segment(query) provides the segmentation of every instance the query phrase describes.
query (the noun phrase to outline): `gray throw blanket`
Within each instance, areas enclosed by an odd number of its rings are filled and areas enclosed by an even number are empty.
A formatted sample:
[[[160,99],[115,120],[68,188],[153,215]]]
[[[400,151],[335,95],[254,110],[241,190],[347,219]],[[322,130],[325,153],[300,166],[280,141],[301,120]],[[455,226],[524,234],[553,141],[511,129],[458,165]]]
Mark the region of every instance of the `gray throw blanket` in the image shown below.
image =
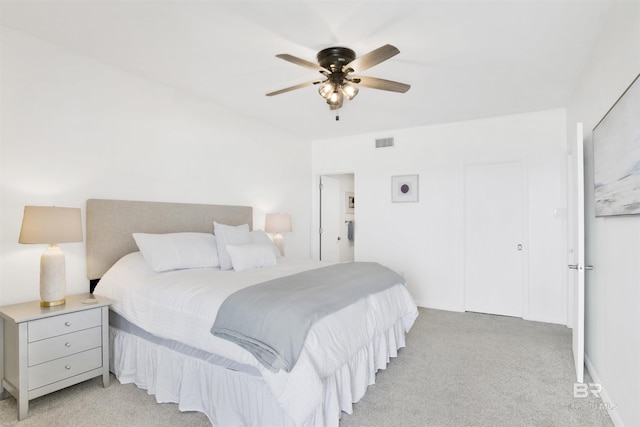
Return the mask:
[[[270,371],[275,372],[281,369],[289,373],[297,360],[302,349],[308,330],[316,321],[353,303],[371,294],[385,290],[405,281],[401,276],[389,269],[377,263],[354,262],[337,264],[286,276],[242,289],[229,296],[222,304],[211,331],[213,335],[234,342],[250,352]]]

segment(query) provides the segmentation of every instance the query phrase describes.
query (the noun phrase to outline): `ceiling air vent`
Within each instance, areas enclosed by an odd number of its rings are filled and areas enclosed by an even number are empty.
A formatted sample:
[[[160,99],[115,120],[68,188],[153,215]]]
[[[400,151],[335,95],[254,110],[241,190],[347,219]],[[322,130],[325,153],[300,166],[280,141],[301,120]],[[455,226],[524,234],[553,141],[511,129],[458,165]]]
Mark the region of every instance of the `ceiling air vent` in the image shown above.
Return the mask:
[[[387,138],[380,138],[375,140],[375,147],[377,148],[390,147],[394,146],[394,139],[393,137],[389,137]]]

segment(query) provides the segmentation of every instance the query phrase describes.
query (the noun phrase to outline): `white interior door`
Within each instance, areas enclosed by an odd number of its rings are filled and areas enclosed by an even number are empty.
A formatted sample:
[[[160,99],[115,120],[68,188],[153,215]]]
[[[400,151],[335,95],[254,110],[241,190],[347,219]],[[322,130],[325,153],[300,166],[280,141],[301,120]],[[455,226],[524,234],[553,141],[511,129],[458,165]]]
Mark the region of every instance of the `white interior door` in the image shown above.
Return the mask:
[[[338,179],[328,176],[322,176],[321,181],[320,202],[321,206],[320,213],[320,227],[321,231],[320,238],[320,259],[324,261],[340,262],[340,215],[341,205],[340,182]]]
[[[572,346],[577,382],[582,383],[584,370],[584,325],[585,269],[590,269],[590,266],[585,266],[585,243],[584,220],[584,165],[583,142],[583,124],[578,122],[576,144],[571,157],[572,161],[569,180],[572,207],[571,211],[569,229],[572,230],[569,245],[571,257],[569,268],[576,271],[571,275],[572,283],[572,299],[573,303],[572,316]]]
[[[524,242],[523,166],[521,161],[496,162],[465,165],[465,307],[467,311],[522,317],[523,309],[523,264]]]

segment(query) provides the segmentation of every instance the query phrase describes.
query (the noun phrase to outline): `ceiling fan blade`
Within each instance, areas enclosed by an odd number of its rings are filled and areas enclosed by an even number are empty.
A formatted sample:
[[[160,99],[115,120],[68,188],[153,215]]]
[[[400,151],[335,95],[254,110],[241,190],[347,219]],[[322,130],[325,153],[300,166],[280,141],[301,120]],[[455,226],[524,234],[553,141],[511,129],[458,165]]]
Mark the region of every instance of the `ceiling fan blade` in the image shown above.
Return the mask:
[[[299,58],[289,54],[277,54],[276,57],[295,64],[318,71],[323,72],[329,71],[315,63]]]
[[[401,52],[394,46],[389,44],[387,44],[378,48],[355,59],[345,66],[344,69],[352,69],[353,71],[358,73],[374,66],[396,55]]]
[[[272,92],[266,94],[266,96],[272,96],[281,94],[287,92],[313,85],[318,84],[322,82],[322,80],[313,80],[315,81],[311,81],[303,83],[293,86],[282,89]]]
[[[371,88],[376,89],[394,92],[404,93],[408,91],[411,86],[407,84],[373,77],[357,76],[359,77],[352,77],[350,80],[362,86]]]

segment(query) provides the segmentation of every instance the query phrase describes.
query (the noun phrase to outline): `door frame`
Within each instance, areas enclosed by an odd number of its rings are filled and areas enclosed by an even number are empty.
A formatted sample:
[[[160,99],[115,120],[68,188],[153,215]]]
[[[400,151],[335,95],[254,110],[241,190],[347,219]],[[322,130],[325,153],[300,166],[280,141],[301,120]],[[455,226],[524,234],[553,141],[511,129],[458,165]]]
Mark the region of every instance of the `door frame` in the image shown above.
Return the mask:
[[[319,190],[319,224],[322,231],[318,233],[319,243],[319,259],[322,261],[342,261],[340,230],[341,226],[340,222],[343,200],[341,192],[342,186],[341,176],[335,175],[321,175],[321,187]]]
[[[529,256],[530,232],[529,209],[529,174],[528,159],[526,155],[508,155],[503,157],[499,156],[486,157],[478,159],[468,160],[461,162],[461,188],[462,206],[464,207],[463,218],[466,218],[466,196],[465,169],[467,165],[480,165],[517,162],[521,164],[522,223],[522,243],[523,247],[522,254],[521,307],[522,319],[529,319]],[[463,226],[462,263],[464,269],[467,264],[466,255],[466,234],[467,236],[466,223]],[[467,289],[466,274],[463,274],[463,284],[460,299],[461,305],[466,312],[466,295]]]
[[[312,185],[311,196],[311,217],[310,240],[310,254],[312,259],[319,260],[320,254],[319,248],[320,244],[319,232],[320,226],[320,184],[322,176],[343,175],[347,175],[349,174],[354,176],[354,192],[357,193],[357,174],[352,170],[332,170],[328,171],[317,171],[313,173],[311,187]],[[356,248],[356,242],[354,242],[354,253]],[[354,213],[354,219],[356,214]]]

